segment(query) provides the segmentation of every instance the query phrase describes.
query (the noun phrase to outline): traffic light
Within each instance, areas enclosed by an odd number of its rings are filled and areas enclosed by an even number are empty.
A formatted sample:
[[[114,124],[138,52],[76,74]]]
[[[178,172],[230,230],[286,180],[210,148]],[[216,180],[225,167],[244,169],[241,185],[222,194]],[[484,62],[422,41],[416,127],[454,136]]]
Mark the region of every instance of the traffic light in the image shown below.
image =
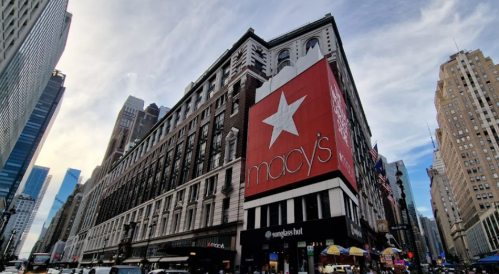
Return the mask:
[[[413,253],[409,251],[407,254],[408,256],[408,258],[412,259],[413,257]]]

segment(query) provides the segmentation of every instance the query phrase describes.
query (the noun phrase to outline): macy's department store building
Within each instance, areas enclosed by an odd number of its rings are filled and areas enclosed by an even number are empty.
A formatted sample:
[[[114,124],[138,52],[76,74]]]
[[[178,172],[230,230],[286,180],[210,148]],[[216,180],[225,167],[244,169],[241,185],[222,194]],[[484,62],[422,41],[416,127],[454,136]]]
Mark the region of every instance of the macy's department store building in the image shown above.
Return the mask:
[[[270,88],[267,82],[257,90],[257,103],[250,108],[249,120],[244,211],[244,227],[241,233],[241,273],[251,273],[264,270],[273,273],[295,273],[308,271],[309,258],[307,246],[314,250],[313,255],[315,263],[321,262],[320,253],[328,245],[333,243],[346,247],[362,245],[362,233],[359,223],[357,189],[353,167],[352,151],[344,102],[342,96],[327,60],[318,58],[312,66],[297,62],[296,68],[286,67],[273,79],[274,83],[282,82],[287,84]],[[297,69],[297,75],[289,80],[276,78],[286,77],[286,69]],[[303,60],[310,64],[310,60]]]

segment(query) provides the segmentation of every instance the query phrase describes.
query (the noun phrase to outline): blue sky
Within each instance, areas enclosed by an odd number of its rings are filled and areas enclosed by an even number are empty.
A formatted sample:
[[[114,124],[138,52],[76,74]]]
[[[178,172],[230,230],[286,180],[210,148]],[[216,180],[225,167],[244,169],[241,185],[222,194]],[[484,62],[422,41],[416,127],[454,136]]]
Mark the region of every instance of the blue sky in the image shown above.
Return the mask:
[[[195,80],[227,49],[252,26],[256,34],[267,40],[331,13],[335,17],[352,71],[373,136],[371,141],[378,143],[380,153],[386,156],[389,161],[404,160],[409,169],[417,206],[424,215],[431,216],[429,186],[426,170],[432,163],[432,147],[427,128],[427,122],[432,130],[438,127],[433,99],[437,81],[439,65],[448,60],[448,56],[456,52],[455,39],[460,49],[480,49],[494,60],[498,61],[499,40],[496,29],[499,24],[497,1],[428,0],[399,1],[395,0],[374,1],[346,0],[231,1],[107,0],[69,1],[68,10],[74,14],[66,50],[57,68],[67,75],[65,96],[61,110],[36,164],[51,168],[53,179],[23,251],[29,251],[36,239],[67,168],[81,169],[84,183],[90,176],[92,171],[101,161],[118,112],[129,94],[144,99],[147,105],[153,102],[159,105],[172,106],[180,99],[187,84]]]

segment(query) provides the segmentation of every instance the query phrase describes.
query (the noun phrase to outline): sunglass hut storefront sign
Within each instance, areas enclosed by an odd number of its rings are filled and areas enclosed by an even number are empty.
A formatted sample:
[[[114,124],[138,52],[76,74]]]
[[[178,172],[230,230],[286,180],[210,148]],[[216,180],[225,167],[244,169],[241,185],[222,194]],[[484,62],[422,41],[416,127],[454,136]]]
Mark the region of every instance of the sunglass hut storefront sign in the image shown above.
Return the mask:
[[[301,227],[299,228],[293,228],[289,230],[284,229],[280,231],[273,232],[269,231],[266,232],[265,235],[266,240],[269,240],[273,238],[278,238],[283,239],[286,237],[303,235],[303,228]]]

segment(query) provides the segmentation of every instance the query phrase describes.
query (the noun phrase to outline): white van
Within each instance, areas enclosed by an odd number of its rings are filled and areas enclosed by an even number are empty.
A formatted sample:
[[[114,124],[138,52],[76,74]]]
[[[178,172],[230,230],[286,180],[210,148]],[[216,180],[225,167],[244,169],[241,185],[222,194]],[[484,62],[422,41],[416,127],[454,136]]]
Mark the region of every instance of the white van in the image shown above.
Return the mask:
[[[352,270],[350,265],[333,265],[329,264],[324,267],[324,273],[332,273],[335,271],[337,271],[341,273],[352,274]]]

